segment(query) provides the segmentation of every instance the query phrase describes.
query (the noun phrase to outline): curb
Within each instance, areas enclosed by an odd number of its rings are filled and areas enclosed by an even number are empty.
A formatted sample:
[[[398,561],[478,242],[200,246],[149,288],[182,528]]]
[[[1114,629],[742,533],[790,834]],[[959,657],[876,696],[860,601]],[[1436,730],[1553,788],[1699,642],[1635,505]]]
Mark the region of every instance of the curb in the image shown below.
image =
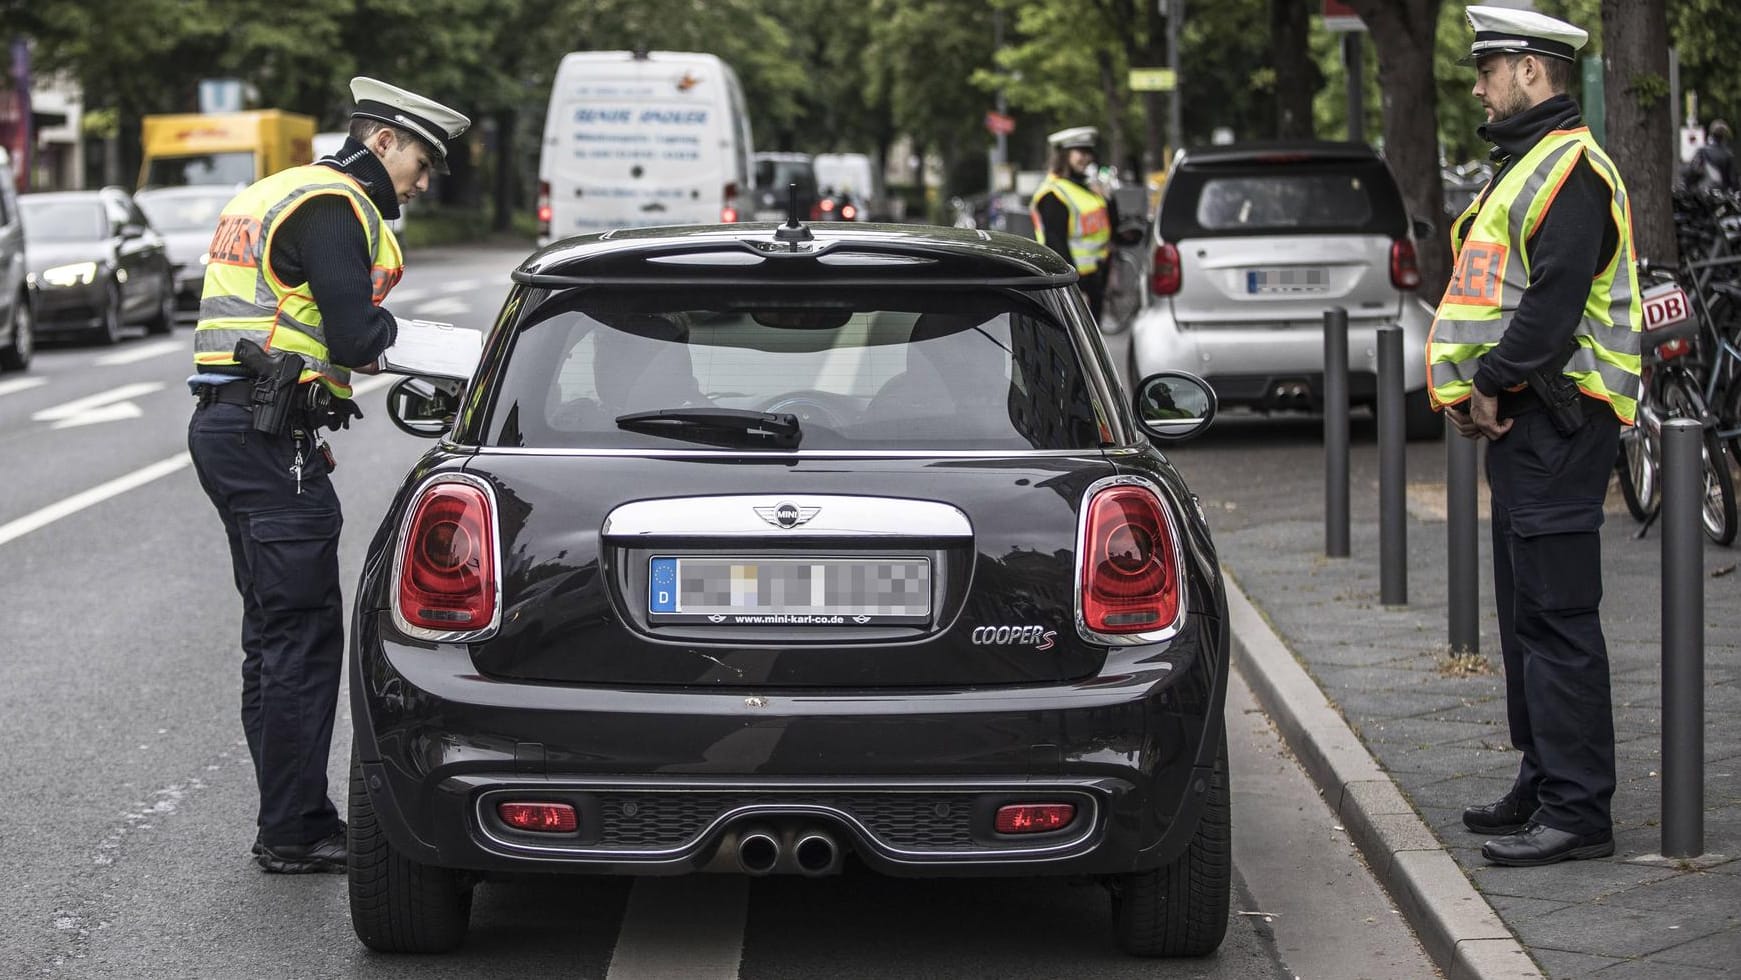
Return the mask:
[[[1223,566],[1233,658],[1258,700],[1344,827],[1381,884],[1385,887],[1435,963],[1449,980],[1544,980],[1542,972],[1421,819],[1396,786]]]

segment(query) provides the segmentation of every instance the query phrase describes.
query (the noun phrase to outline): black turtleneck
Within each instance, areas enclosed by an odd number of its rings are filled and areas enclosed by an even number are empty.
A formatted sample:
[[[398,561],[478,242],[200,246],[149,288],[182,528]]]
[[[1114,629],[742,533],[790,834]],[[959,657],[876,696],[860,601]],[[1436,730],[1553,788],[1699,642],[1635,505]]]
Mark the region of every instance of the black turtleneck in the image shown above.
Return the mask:
[[[1481,357],[1472,383],[1487,396],[1524,383],[1529,372],[1561,359],[1581,317],[1593,281],[1607,266],[1618,246],[1619,235],[1611,214],[1612,197],[1608,185],[1582,155],[1537,225],[1532,238],[1521,244],[1529,264],[1530,281],[1499,344]],[[1479,134],[1494,144],[1493,159],[1502,164],[1488,187],[1495,187],[1510,167],[1551,131],[1582,126],[1580,109],[1572,98],[1558,94],[1512,117],[1480,128]]]
[[[391,313],[372,304],[372,258],[362,223],[346,197],[321,195],[296,208],[274,233],[269,261],[273,272],[282,282],[292,286],[305,283],[321,314],[332,362],[349,368],[371,364],[396,338],[396,323]],[[398,218],[400,211],[391,180],[377,156],[361,143],[348,137],[340,151],[316,162],[347,174],[361,183],[385,219]]]

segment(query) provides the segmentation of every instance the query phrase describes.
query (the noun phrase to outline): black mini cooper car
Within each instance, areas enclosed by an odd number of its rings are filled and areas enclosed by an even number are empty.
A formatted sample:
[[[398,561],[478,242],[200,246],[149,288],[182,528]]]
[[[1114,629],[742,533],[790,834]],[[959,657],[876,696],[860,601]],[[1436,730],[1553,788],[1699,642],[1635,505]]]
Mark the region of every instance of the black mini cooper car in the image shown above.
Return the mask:
[[[355,932],[374,950],[438,952],[463,940],[474,883],[518,873],[832,875],[850,860],[891,876],[1089,876],[1108,885],[1120,945],[1139,955],[1204,955],[1225,936],[1231,866],[1224,709],[1229,631],[1215,551],[1195,498],[1151,441],[1190,437],[1214,417],[1211,390],[1185,373],[1146,377],[1128,403],[1068,268],[1050,249],[1001,233],[903,226],[787,223],[613,232],[556,243],[525,260],[467,384],[403,379],[388,397],[397,424],[443,438],[411,472],[371,545],[357,595],[350,666],[356,748],[350,792],[350,901]]]

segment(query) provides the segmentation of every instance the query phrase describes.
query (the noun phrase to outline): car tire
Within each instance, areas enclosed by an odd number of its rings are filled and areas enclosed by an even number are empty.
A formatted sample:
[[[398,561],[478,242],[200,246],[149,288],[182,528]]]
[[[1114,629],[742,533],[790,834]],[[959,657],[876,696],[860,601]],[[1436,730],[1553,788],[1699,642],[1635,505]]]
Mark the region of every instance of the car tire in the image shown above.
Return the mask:
[[[450,951],[461,944],[468,928],[472,901],[472,883],[460,872],[416,863],[397,852],[382,831],[363,779],[360,760],[353,749],[348,808],[348,892],[353,929],[359,940],[373,951],[400,953],[436,953]]]
[[[1409,441],[1423,441],[1445,438],[1446,422],[1440,413],[1433,408],[1427,388],[1423,388],[1417,391],[1404,393],[1404,421],[1405,439]]]
[[[94,337],[97,343],[111,346],[120,343],[122,336],[122,301],[118,284],[111,283],[107,291],[106,302],[102,317],[102,323],[94,330]]]
[[[175,291],[173,281],[167,277],[160,285],[160,294],[157,311],[154,317],[146,322],[147,334],[160,335],[172,333],[175,325],[176,307]]]
[[[0,349],[0,369],[18,371],[27,369],[33,357],[35,337],[33,313],[28,296],[22,294],[14,300],[12,319],[11,342],[5,347]]]
[[[1169,865],[1150,871],[1117,875],[1111,883],[1113,920],[1119,945],[1128,954],[1146,957],[1191,957],[1211,954],[1222,944],[1227,928],[1232,867],[1230,800],[1225,732],[1223,728],[1201,820],[1185,851]]]

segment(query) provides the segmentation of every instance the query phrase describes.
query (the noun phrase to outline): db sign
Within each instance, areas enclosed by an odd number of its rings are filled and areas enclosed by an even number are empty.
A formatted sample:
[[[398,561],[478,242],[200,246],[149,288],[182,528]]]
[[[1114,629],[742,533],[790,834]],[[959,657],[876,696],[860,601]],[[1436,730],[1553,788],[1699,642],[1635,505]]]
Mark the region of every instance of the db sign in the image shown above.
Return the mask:
[[[1641,297],[1644,314],[1644,330],[1652,332],[1665,329],[1687,321],[1692,315],[1687,295],[1678,284],[1667,283],[1645,290]]]

